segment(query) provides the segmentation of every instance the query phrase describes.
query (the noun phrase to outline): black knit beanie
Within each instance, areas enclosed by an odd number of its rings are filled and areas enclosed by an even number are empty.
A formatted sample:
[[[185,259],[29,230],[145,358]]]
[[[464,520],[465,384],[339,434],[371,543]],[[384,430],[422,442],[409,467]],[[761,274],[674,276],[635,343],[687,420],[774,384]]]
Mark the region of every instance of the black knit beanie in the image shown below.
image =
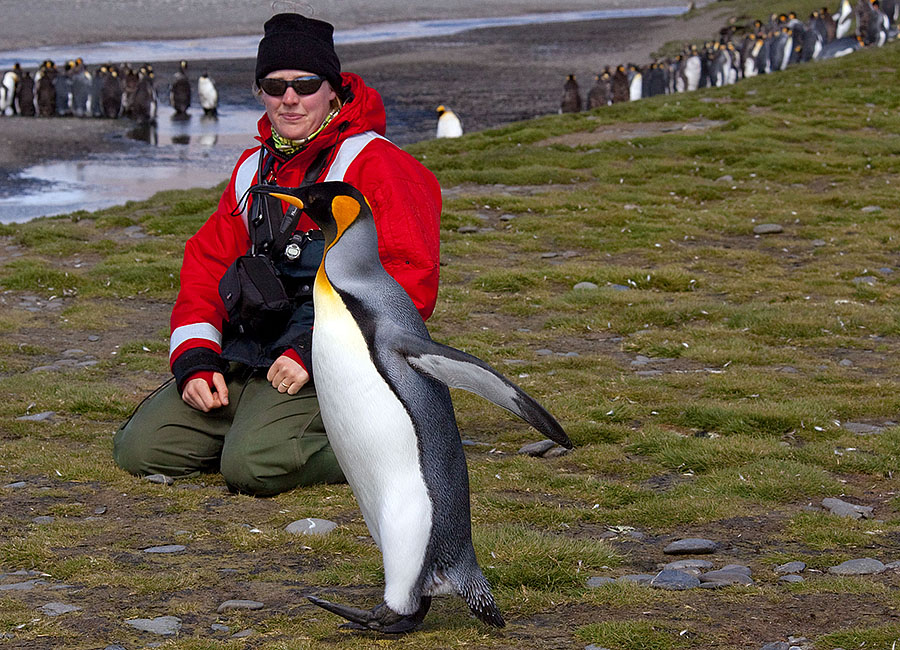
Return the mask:
[[[293,13],[282,13],[274,16],[265,23],[265,34],[259,44],[256,66],[256,80],[264,77],[275,70],[300,70],[316,74],[328,80],[333,89],[340,94],[342,85],[340,61],[334,49],[333,36],[334,27],[329,23]]]

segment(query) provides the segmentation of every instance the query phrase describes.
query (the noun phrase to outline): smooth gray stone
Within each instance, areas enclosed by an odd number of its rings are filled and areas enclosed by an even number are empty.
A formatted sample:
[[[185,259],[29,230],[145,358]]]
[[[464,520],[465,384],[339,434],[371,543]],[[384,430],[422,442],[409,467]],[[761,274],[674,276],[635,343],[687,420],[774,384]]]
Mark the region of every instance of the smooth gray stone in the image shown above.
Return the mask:
[[[152,633],[160,635],[172,635],[176,634],[180,631],[182,624],[181,619],[173,616],[164,616],[151,619],[142,618],[130,619],[125,621],[126,624],[138,630]]]
[[[101,515],[106,513],[107,511],[107,507],[105,506],[98,506],[93,511],[95,515]]]
[[[32,519],[32,522],[39,525],[49,524],[55,522],[55,517],[51,516],[37,516]]]
[[[588,281],[584,281],[578,283],[573,286],[573,290],[579,291],[582,290],[594,290],[599,288],[597,284]]]
[[[152,474],[144,477],[144,480],[153,483],[167,485],[173,485],[175,481],[170,477],[163,474]]]
[[[748,585],[754,582],[750,576],[743,572],[734,571],[716,570],[700,575],[699,579],[701,583],[713,582],[727,585],[732,584],[739,584]]]
[[[664,554],[706,554],[715,552],[719,547],[718,543],[707,539],[699,538],[687,538],[672,542],[663,549]]]
[[[167,545],[151,547],[142,550],[146,553],[164,554],[171,553],[177,553],[185,551],[186,547],[182,545],[173,544],[171,545]]]
[[[734,572],[743,573],[748,576],[752,574],[752,569],[746,565],[734,564],[729,564],[724,566],[718,570],[725,572]]]
[[[778,581],[784,583],[801,583],[805,581],[803,577],[799,575],[793,574],[789,574],[787,575],[783,575],[778,578]]]
[[[858,435],[874,435],[883,433],[885,427],[857,422],[844,422],[840,427]]]
[[[460,226],[457,230],[458,233],[463,234],[470,234],[479,232],[479,227],[472,225],[463,225],[465,226]]]
[[[74,348],[72,349],[68,349],[63,352],[62,355],[63,358],[75,358],[84,356],[87,353],[81,349]]]
[[[56,414],[57,412],[49,411],[39,413],[20,416],[15,419],[18,421],[30,421],[37,422],[50,421]]]
[[[885,565],[885,569],[888,570],[896,570],[900,569],[900,561],[895,561],[889,563]]]
[[[245,629],[234,634],[229,638],[243,638],[251,636],[255,632],[251,629]]]
[[[548,459],[563,456],[569,453],[569,450],[561,446],[556,446],[547,451],[542,457]]]
[[[845,358],[840,360],[838,365],[842,366],[843,367],[851,367],[854,365],[853,364],[852,360],[848,359]]]
[[[834,515],[856,519],[865,518],[871,518],[873,513],[873,508],[868,506],[861,506],[843,501],[843,500],[835,498],[826,498],[822,500],[822,506],[830,511]]]
[[[328,520],[313,518],[307,518],[292,522],[285,529],[288,533],[301,535],[324,535],[332,531],[338,527],[336,523]]]
[[[868,575],[882,573],[885,569],[885,565],[876,559],[868,558],[861,558],[847,561],[839,565],[828,568],[828,572],[835,575]]]
[[[882,210],[883,209],[879,206],[875,205],[871,205],[861,208],[861,212],[867,213],[878,212]]]
[[[853,284],[863,284],[872,285],[877,284],[878,278],[873,276],[859,276],[852,279]]]
[[[80,610],[80,607],[59,602],[51,602],[44,605],[39,608],[41,612],[49,616],[56,616]]]
[[[626,285],[615,284],[611,284],[610,287],[615,290],[618,291],[628,291],[632,288]]]
[[[232,600],[228,600],[222,603],[217,609],[217,613],[222,613],[226,611],[234,609],[243,610],[258,610],[263,608],[264,604],[258,601],[239,599]]]
[[[759,224],[753,228],[753,233],[758,235],[775,234],[782,233],[785,229],[779,224]]]
[[[588,579],[586,583],[589,588],[594,588],[603,586],[609,584],[613,584],[617,581],[613,578],[596,576]]]
[[[0,592],[7,591],[30,591],[36,586],[44,582],[40,580],[28,580],[28,581],[16,583],[0,585]]]
[[[518,454],[540,457],[557,445],[554,441],[547,439],[531,443],[525,445],[518,450]]]
[[[687,559],[668,563],[662,568],[669,570],[676,570],[685,572],[694,575],[699,576],[703,570],[712,569],[713,563],[706,560],[696,559]]]
[[[583,649],[586,650],[608,650],[610,649],[604,647],[598,646],[594,644],[590,644]]]
[[[826,244],[828,243],[821,239],[816,239],[811,242],[811,245],[815,247],[822,247],[828,245]]]
[[[100,337],[96,335],[90,335],[87,337],[89,342],[96,342],[100,340]]]
[[[4,486],[5,488],[12,489],[18,489],[23,488],[27,486],[27,483],[24,481],[20,481],[12,483],[11,483]]]
[[[759,650],[789,650],[789,644],[785,642],[771,642],[773,643],[768,643]]]
[[[547,349],[539,349],[534,353],[538,356],[550,356],[554,354],[555,353],[551,350]]]
[[[646,365],[651,362],[651,358],[647,357],[643,355],[637,355],[634,360],[630,361],[632,366],[641,366]]]
[[[213,631],[220,632],[230,632],[230,628],[224,624],[214,623],[210,626]]]
[[[734,180],[733,176],[727,174],[717,178],[715,182],[733,182]]]
[[[635,574],[631,575],[620,576],[617,580],[617,582],[628,583],[632,583],[642,585],[648,585],[651,583],[655,576],[648,574]]]
[[[801,561],[792,561],[775,567],[774,572],[779,575],[800,573],[806,569],[807,565]]]
[[[113,644],[105,647],[104,650],[125,650],[127,649],[118,644]]]
[[[655,576],[650,583],[651,587],[669,590],[685,590],[698,587],[700,586],[700,581],[697,577],[682,571],[664,569]]]

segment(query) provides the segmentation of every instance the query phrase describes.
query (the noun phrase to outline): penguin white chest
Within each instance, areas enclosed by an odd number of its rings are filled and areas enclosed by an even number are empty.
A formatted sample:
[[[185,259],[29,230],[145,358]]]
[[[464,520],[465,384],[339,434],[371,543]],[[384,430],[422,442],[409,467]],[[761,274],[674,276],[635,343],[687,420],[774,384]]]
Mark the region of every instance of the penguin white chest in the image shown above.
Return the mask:
[[[422,474],[416,433],[409,414],[394,391],[375,366],[370,349],[358,325],[342,301],[330,287],[323,290],[317,282],[314,298],[316,312],[312,351],[315,381],[324,424],[331,444],[377,541],[382,532],[384,517],[390,510],[411,505],[415,511],[427,510],[430,529],[430,503]],[[411,504],[409,499],[418,500],[419,504]]]

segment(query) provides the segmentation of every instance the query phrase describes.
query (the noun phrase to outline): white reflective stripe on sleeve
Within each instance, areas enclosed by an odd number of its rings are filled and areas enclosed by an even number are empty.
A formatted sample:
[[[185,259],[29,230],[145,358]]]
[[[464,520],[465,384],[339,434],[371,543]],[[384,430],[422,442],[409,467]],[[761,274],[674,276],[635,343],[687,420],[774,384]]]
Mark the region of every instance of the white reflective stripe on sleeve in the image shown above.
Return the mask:
[[[387,139],[371,131],[349,137],[341,143],[339,150],[324,180],[325,182],[332,181],[342,181],[347,170],[358,154],[372,141],[376,139]]]
[[[243,208],[241,213],[245,227],[247,227],[247,201],[245,195],[247,191],[254,183],[258,170],[260,151],[255,154],[248,157],[239,167],[235,175],[234,193],[236,205],[241,205],[242,198],[244,200]]]
[[[221,332],[212,325],[208,323],[201,322],[177,327],[172,333],[170,340],[170,348],[169,353],[170,357],[179,346],[190,339],[204,339],[215,343],[221,347],[222,336]]]

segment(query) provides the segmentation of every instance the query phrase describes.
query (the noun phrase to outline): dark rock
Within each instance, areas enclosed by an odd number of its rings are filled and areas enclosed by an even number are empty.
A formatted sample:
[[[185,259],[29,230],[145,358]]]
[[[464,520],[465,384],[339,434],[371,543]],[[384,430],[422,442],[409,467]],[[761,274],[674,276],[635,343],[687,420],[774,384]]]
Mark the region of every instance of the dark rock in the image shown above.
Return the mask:
[[[229,610],[258,610],[263,608],[264,604],[258,601],[239,599],[232,600],[228,600],[222,603],[217,609],[217,613],[222,613]]]
[[[697,559],[688,559],[671,562],[667,564],[662,568],[666,569],[683,571],[695,575],[699,575],[703,570],[712,569],[713,563],[707,560]]]
[[[620,576],[617,580],[617,582],[626,583],[632,583],[642,585],[648,585],[651,583],[655,576],[647,574],[635,574],[631,575]]]
[[[803,572],[807,566],[803,561],[792,561],[775,567],[774,572],[779,575],[790,574],[795,574]]]
[[[835,575],[868,575],[882,573],[885,569],[885,565],[878,560],[870,558],[857,559],[849,560],[839,565],[828,568],[828,572]]]
[[[615,579],[607,577],[592,577],[588,579],[586,584],[590,588],[595,588],[607,585],[616,583]]]
[[[699,576],[699,580],[703,583],[710,582],[720,583],[725,585],[738,584],[748,585],[755,583],[747,573],[736,571],[717,570],[706,573]]]
[[[138,630],[152,633],[160,635],[175,635],[180,631],[182,623],[179,618],[172,616],[163,616],[150,619],[142,618],[130,619],[125,621],[126,624]]]
[[[700,581],[697,577],[683,571],[664,569],[655,576],[650,583],[651,587],[669,590],[685,590],[698,587],[700,586]]]
[[[778,580],[781,583],[790,583],[788,584],[797,583],[801,583],[805,581],[803,577],[799,575],[793,574],[789,574],[780,576]]]
[[[666,554],[706,554],[715,552],[719,547],[718,543],[707,539],[699,538],[687,538],[673,542],[666,546],[662,551]]]
[[[80,607],[59,602],[52,602],[44,605],[39,608],[41,612],[48,616],[52,616],[53,617],[72,612],[81,610]]]
[[[518,450],[519,454],[537,457],[541,457],[551,449],[557,445],[553,440],[546,439],[525,445]]]

